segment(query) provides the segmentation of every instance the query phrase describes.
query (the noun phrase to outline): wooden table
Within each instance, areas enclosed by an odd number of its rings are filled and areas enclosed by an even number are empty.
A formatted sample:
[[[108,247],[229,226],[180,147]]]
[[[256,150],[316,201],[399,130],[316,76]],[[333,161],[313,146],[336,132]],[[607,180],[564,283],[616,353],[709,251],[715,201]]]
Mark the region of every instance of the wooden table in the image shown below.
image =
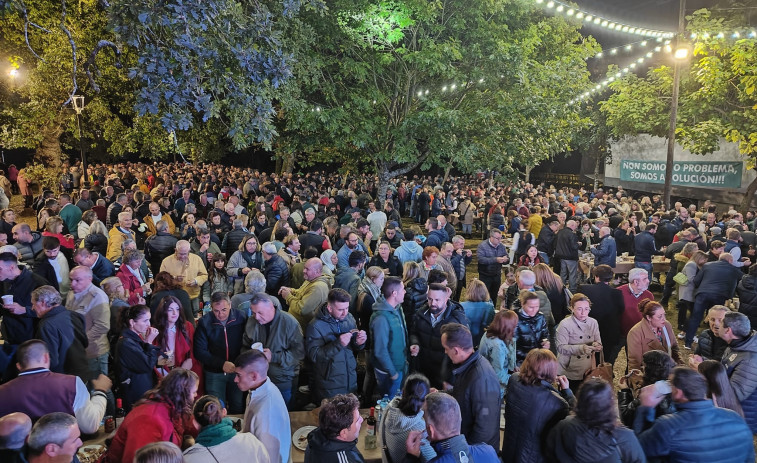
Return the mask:
[[[376,449],[365,449],[365,440],[367,429],[367,425],[365,419],[369,416],[370,409],[361,409],[360,412],[364,419],[361,428],[357,445],[357,449],[363,456],[367,463],[381,463],[381,449],[377,447]],[[306,426],[318,426],[317,415],[310,411],[289,412],[292,435],[301,427]],[[304,462],[305,452],[296,448],[292,443],[291,450],[292,463],[300,463]]]
[[[635,267],[635,265],[632,257],[625,259],[618,257],[616,261],[616,266],[613,270],[616,275],[627,274]],[[670,260],[660,256],[654,256],[652,261],[653,267],[653,272],[658,273],[666,273],[670,268]],[[587,278],[590,278],[591,272],[594,266],[594,259],[580,259],[579,262],[580,270],[585,274]]]

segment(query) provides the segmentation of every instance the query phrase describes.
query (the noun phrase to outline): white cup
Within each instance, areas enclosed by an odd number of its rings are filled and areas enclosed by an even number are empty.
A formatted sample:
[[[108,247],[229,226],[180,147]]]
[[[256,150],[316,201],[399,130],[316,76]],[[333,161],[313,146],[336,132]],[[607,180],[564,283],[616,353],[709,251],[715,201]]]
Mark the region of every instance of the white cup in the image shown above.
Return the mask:
[[[3,305],[9,305],[13,303],[13,295],[5,295],[3,296],[2,297],[2,301]]]
[[[259,352],[263,352],[263,346],[261,342],[256,342],[251,345],[251,349],[261,351]]]

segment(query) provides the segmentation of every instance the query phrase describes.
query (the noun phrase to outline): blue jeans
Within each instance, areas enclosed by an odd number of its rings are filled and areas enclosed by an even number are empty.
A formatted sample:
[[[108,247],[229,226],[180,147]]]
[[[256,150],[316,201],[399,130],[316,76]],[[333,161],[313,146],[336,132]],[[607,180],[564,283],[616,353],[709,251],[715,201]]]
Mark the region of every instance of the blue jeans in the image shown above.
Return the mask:
[[[545,252],[539,251],[538,253],[539,255],[544,261],[548,266],[550,262],[549,256],[545,253]]]
[[[243,414],[245,409],[243,394],[234,381],[236,375],[230,374],[208,372],[207,369],[204,373],[205,379],[205,386],[206,394],[215,396],[224,401],[229,414]]]
[[[703,319],[705,312],[715,305],[721,305],[725,303],[726,297],[708,293],[701,293],[696,295],[692,311],[686,323],[686,330],[685,345],[691,347],[693,340],[693,338],[696,334],[697,330]]]
[[[578,273],[578,260],[573,260],[561,259],[560,262],[561,265],[560,270],[560,277],[563,282],[567,282],[569,287],[570,291],[575,293],[578,285],[579,276]]]
[[[400,389],[403,378],[402,372],[398,372],[398,378],[393,380],[389,374],[374,368],[377,384],[376,393],[381,397],[387,394],[389,398],[393,398]]]
[[[651,282],[653,278],[653,265],[651,262],[647,263],[643,262],[635,262],[634,264],[635,268],[641,268],[647,270],[648,276],[649,281]]]
[[[462,233],[464,234],[468,234],[468,235],[472,234],[472,224],[464,224],[463,222],[462,227]]]
[[[277,383],[273,383],[279,390],[286,405],[289,410],[291,406],[292,392],[292,383],[282,384]],[[319,405],[321,404],[316,404]]]

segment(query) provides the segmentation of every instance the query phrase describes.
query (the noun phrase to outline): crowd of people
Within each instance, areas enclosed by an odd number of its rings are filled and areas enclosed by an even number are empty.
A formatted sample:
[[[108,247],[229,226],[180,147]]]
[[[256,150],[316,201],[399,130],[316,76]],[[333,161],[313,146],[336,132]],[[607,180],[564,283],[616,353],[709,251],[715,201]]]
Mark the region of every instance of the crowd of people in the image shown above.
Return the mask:
[[[568,461],[754,461],[753,433],[757,433],[757,337],[751,327],[757,320],[756,214],[719,209],[707,201],[665,209],[658,196],[635,196],[621,188],[610,192],[517,183],[501,184],[482,176],[399,178],[383,192],[371,176],[318,172],[278,175],[229,166],[176,164],[91,165],[85,177],[78,166],[65,165],[59,193],[45,191],[33,198],[22,170],[0,180],[4,195],[18,190],[36,217],[32,224],[17,219],[22,210],[0,210],[1,345],[0,350],[0,453],[5,461],[70,461],[81,444],[80,435],[97,433],[105,417],[125,415],[101,460],[107,463],[183,461],[197,463],[242,458],[257,462],[289,462],[292,431],[288,411],[318,408],[319,427],[309,434],[305,462],[363,462],[356,445],[363,419],[360,410],[386,397],[382,419],[376,426],[387,461],[563,462]],[[635,262],[626,277],[613,271],[622,255]],[[652,257],[665,255],[671,269],[657,274]],[[612,377],[625,360],[625,372],[616,391]],[[242,415],[240,430],[226,415]],[[465,243],[481,236],[475,250]],[[591,262],[589,275],[579,261]]]

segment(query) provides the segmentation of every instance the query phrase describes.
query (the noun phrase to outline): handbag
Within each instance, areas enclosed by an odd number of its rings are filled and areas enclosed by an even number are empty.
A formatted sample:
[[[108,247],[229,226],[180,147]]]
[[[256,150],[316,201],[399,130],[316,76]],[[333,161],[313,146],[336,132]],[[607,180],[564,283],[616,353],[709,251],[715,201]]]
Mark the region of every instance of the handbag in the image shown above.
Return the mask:
[[[599,350],[599,363],[597,363],[597,357],[596,353],[592,354],[592,361],[591,366],[584,375],[584,379],[596,378],[600,378],[605,380],[612,384],[614,375],[612,363],[605,362],[603,351]]]
[[[679,284],[680,285],[684,285],[688,284],[688,278],[683,272],[679,272],[673,277],[673,281]]]

